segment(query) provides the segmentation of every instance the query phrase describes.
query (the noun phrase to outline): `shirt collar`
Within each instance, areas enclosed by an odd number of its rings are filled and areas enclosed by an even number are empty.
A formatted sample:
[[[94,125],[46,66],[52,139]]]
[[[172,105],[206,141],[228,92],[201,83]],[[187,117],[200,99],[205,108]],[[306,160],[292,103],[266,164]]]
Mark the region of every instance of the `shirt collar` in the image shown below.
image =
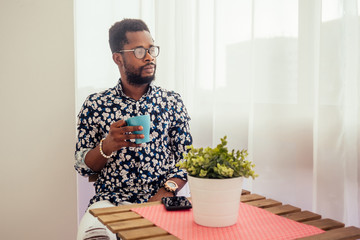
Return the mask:
[[[123,92],[123,90],[121,82],[121,78],[120,78],[115,88],[119,96],[124,97],[130,98]],[[153,93],[154,87],[153,82],[151,82],[149,86],[148,90],[142,97],[142,98],[148,96],[149,96]]]

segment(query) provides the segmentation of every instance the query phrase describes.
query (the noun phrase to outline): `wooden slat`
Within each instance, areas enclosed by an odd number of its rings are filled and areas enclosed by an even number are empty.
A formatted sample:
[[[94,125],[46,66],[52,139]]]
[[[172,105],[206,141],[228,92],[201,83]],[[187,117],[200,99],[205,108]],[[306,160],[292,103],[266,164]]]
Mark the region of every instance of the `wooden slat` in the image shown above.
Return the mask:
[[[90,212],[95,217],[106,214],[118,213],[130,211],[130,209],[135,208],[141,207],[152,206],[161,204],[161,202],[159,201],[155,201],[153,202],[149,202],[141,204],[136,204],[124,205],[113,207],[103,208],[91,209]]]
[[[301,238],[301,240],[355,240],[360,238],[360,229],[352,226],[351,227],[341,228],[330,230],[326,232],[321,234],[315,235],[309,237]]]
[[[320,219],[321,217],[321,215],[314,213],[313,213],[309,211],[301,211],[303,212],[289,213],[291,214],[282,215],[282,216],[295,221],[300,222],[315,220]]]
[[[326,231],[329,230],[339,228],[341,228],[345,226],[345,224],[331,219],[318,219],[320,220],[315,220],[303,222],[305,224],[311,225]]]
[[[142,219],[127,220],[127,221],[114,222],[107,224],[108,228],[114,233],[116,233],[123,230],[128,230],[137,228],[141,228],[153,226],[155,225],[150,221],[144,218],[140,218]]]
[[[266,210],[273,213],[277,215],[282,215],[291,213],[300,212],[301,210],[300,208],[292,206],[293,205],[282,205],[273,207],[265,208],[265,210]]]
[[[160,236],[156,237],[152,237],[143,239],[141,240],[180,240],[180,239],[174,236],[169,234],[169,235]]]
[[[265,208],[277,206],[281,205],[282,203],[272,199],[264,199],[262,200],[246,202],[246,204],[247,204],[257,207],[261,208]]]
[[[259,200],[265,199],[265,197],[257,194],[250,194],[246,195],[242,195],[241,198],[241,202],[245,203],[247,202]]]
[[[164,230],[158,227],[150,227],[146,228],[136,229],[131,230],[127,230],[119,232],[118,235],[121,239],[126,240],[132,240],[146,238],[155,237],[164,235],[168,235],[168,233]]]
[[[137,219],[142,218],[142,216],[134,212],[130,211],[128,212],[118,213],[103,215],[98,216],[98,219],[105,225],[108,223],[122,221],[126,220]]]

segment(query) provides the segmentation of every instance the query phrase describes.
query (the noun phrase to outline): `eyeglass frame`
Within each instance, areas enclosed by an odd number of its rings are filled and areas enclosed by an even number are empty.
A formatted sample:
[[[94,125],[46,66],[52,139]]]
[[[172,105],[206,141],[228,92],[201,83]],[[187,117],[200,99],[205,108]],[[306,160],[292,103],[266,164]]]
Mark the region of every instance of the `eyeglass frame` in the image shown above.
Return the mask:
[[[160,47],[158,46],[152,46],[148,48],[141,47],[137,47],[133,49],[125,50],[127,49],[116,51],[116,53],[131,52],[133,52],[134,56],[138,59],[144,59],[146,57],[147,51],[151,57],[156,58],[158,56],[159,56],[160,51]],[[145,51],[144,56],[141,58],[136,57],[135,52],[136,49],[144,49]],[[153,48],[157,48],[158,52],[157,56],[154,56],[150,54],[150,49]]]

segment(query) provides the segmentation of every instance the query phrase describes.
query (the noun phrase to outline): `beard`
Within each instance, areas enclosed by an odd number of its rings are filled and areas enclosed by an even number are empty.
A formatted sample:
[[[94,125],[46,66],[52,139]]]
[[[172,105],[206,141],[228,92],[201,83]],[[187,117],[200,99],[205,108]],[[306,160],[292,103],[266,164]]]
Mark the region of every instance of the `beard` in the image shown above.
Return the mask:
[[[137,71],[133,67],[128,65],[127,62],[124,62],[124,66],[126,71],[126,75],[128,83],[132,85],[139,85],[150,84],[155,79],[156,65],[152,63],[149,63],[144,66],[140,67]],[[141,74],[144,68],[145,67],[149,65],[153,65],[154,67],[154,73],[152,76],[142,77]]]

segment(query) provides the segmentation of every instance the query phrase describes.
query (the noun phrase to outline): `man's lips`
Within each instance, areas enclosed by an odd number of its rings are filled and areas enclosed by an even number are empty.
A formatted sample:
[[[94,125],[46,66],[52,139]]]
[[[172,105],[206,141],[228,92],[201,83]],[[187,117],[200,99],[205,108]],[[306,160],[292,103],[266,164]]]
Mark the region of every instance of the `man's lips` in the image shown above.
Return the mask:
[[[153,70],[155,67],[155,65],[152,64],[144,66],[144,68],[142,69],[147,70]]]
[[[150,64],[148,65],[147,65],[143,67],[143,71],[146,73],[153,73],[155,69],[155,65],[151,64]]]

